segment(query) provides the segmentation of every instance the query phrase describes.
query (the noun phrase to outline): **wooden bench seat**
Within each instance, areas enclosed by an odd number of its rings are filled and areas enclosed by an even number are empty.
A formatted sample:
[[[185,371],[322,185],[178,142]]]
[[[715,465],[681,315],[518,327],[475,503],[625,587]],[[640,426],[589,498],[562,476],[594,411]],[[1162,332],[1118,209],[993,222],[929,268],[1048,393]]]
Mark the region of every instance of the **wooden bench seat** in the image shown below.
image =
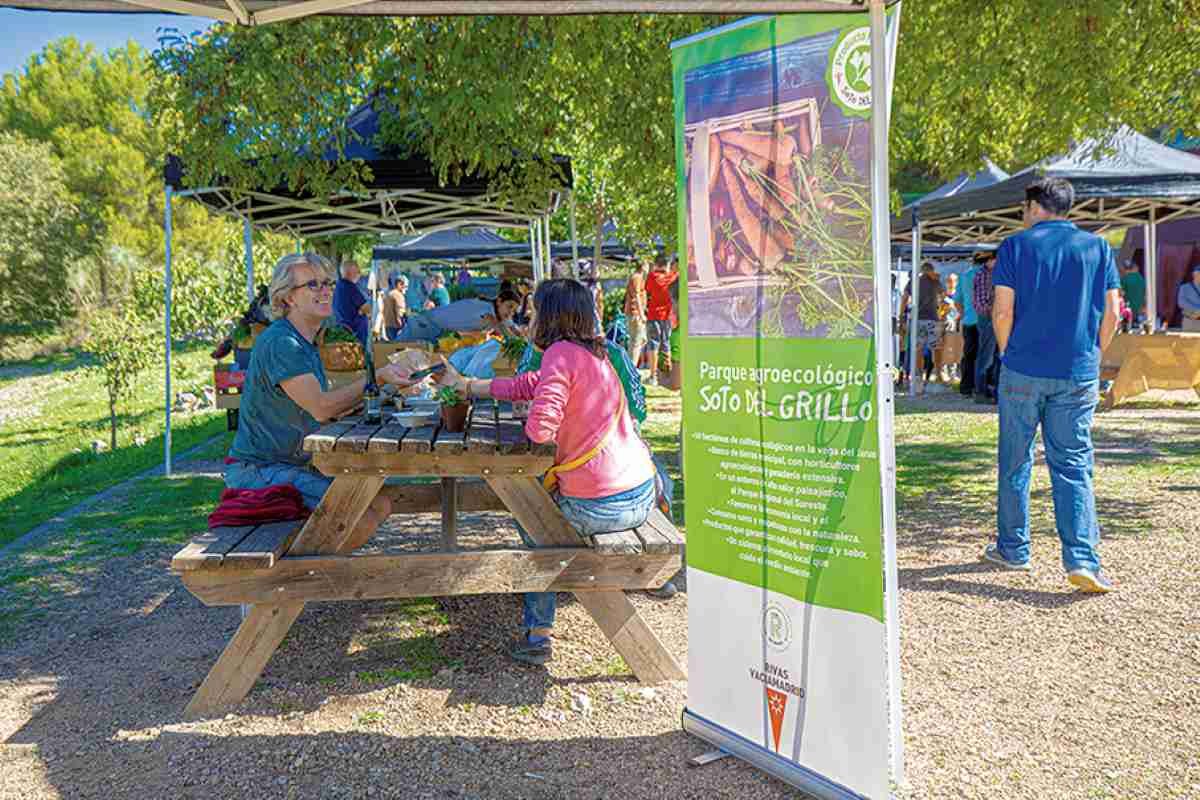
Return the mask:
[[[657,508],[644,525],[629,531],[595,535],[590,546],[525,548],[377,555],[284,556],[302,524],[298,522],[214,529],[196,537],[173,557],[172,568],[192,593],[206,605],[254,604],[298,600],[309,602],[475,594],[492,592],[636,590],[658,588],[681,567],[684,548],[683,536]]]
[[[200,570],[257,570],[273,568],[290,546],[303,525],[303,521],[287,521],[240,527],[218,527],[197,536],[172,557],[171,570],[179,574]]]

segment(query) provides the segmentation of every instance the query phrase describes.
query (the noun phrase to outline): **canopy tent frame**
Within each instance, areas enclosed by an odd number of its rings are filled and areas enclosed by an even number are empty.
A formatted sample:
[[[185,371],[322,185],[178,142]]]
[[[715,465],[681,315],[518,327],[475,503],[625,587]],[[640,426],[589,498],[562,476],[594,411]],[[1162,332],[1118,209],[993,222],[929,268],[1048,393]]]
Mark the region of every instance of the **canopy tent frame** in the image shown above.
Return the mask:
[[[172,475],[172,395],[171,366],[173,345],[171,323],[173,280],[173,199],[190,197],[204,202],[215,213],[241,220],[243,229],[244,262],[248,303],[254,300],[253,228],[294,236],[299,252],[302,239],[343,234],[380,234],[400,232],[411,235],[470,226],[519,228],[527,225],[531,235],[535,281],[548,274],[548,248],[543,250],[539,240],[543,231],[548,238],[550,216],[558,210],[564,195],[573,196],[573,189],[568,186],[550,193],[547,207],[539,213],[520,212],[509,203],[485,192],[472,198],[421,189],[380,188],[359,192],[339,192],[328,198],[293,196],[256,189],[244,189],[219,185],[191,189],[177,188],[181,172],[169,159],[165,183],[164,321],[165,379],[164,474]],[[398,199],[415,208],[398,211]],[[568,205],[573,216],[575,207],[573,200]]]
[[[1064,155],[1043,160],[1004,181],[951,197],[935,199],[921,208],[920,218],[893,220],[892,235],[894,243],[912,235],[916,253],[921,241],[946,245],[998,242],[1024,229],[1024,188],[1042,175],[1070,179],[1076,190],[1076,202],[1065,217],[1084,228],[1099,234],[1118,229],[1143,228],[1146,244],[1145,275],[1147,287],[1145,314],[1155,331],[1160,328],[1157,301],[1158,267],[1157,224],[1200,214],[1200,158],[1168,148],[1123,126],[1115,130],[1107,146],[1099,140],[1084,141]]]

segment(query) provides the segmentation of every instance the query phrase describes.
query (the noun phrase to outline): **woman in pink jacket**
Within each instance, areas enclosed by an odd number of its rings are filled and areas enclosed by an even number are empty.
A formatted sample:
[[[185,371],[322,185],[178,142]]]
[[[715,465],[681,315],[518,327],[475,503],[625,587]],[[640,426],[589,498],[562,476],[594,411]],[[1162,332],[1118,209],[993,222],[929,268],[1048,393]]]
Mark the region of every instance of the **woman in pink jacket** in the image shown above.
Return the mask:
[[[464,378],[448,365],[442,383],[454,386],[468,396],[531,402],[525,432],[534,443],[554,442],[557,448],[556,466],[550,471],[557,480],[556,500],[564,515],[583,536],[631,529],[645,522],[656,500],[655,469],[648,449],[640,437],[629,411],[622,383],[608,360],[604,340],[596,335],[598,328],[592,295],[582,284],[570,278],[544,281],[536,290],[533,342],[544,353],[539,370],[512,377],[490,380]],[[523,635],[510,652],[518,662],[544,664],[553,655],[550,635],[556,611],[555,593],[527,593],[524,598]],[[527,544],[535,546],[522,529]]]

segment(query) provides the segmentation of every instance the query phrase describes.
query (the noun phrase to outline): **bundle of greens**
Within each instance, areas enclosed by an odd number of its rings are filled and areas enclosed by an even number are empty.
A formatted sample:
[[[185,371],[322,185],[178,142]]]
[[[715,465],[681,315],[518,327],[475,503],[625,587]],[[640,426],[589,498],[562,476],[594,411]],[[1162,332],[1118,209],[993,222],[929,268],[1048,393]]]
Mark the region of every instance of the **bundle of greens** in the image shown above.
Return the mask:
[[[464,395],[455,388],[450,386],[443,386],[437,392],[435,398],[442,406],[455,406],[463,404],[465,401]]]
[[[506,336],[500,344],[500,354],[514,364],[518,363],[522,357],[527,346],[527,340],[518,336]]]

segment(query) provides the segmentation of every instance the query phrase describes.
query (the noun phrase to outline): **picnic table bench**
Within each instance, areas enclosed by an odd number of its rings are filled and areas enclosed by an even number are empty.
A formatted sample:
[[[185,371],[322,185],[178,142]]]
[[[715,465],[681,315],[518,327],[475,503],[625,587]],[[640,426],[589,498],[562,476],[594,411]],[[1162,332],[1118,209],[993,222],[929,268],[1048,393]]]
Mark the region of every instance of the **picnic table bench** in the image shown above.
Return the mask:
[[[1100,378],[1114,382],[1103,399],[1103,408],[1111,408],[1121,401],[1153,389],[1176,390],[1192,389],[1200,396],[1200,334],[1174,333],[1161,334],[1117,334],[1102,356]]]
[[[307,521],[212,529],[194,538],[172,558],[171,567],[189,591],[206,605],[250,605],[239,627],[185,710],[190,717],[213,714],[239,702],[249,692],[306,602],[547,591],[572,591],[640,681],[651,683],[684,678],[684,670],[647,625],[623,591],[661,587],[681,566],[684,542],[676,527],[656,509],[639,528],[581,539],[539,480],[554,461],[554,445],[531,445],[508,403],[475,400],[466,431],[452,434],[437,425],[410,429],[396,423],[369,424],[357,417],[329,423],[304,440],[315,467],[335,481]],[[355,556],[345,552],[346,541],[374,498],[382,492],[392,499],[394,514],[442,512],[441,548],[432,552]],[[459,549],[456,524],[459,512],[508,510],[540,546],[499,549]],[[440,479],[436,484],[385,484],[386,478],[424,476]]]

